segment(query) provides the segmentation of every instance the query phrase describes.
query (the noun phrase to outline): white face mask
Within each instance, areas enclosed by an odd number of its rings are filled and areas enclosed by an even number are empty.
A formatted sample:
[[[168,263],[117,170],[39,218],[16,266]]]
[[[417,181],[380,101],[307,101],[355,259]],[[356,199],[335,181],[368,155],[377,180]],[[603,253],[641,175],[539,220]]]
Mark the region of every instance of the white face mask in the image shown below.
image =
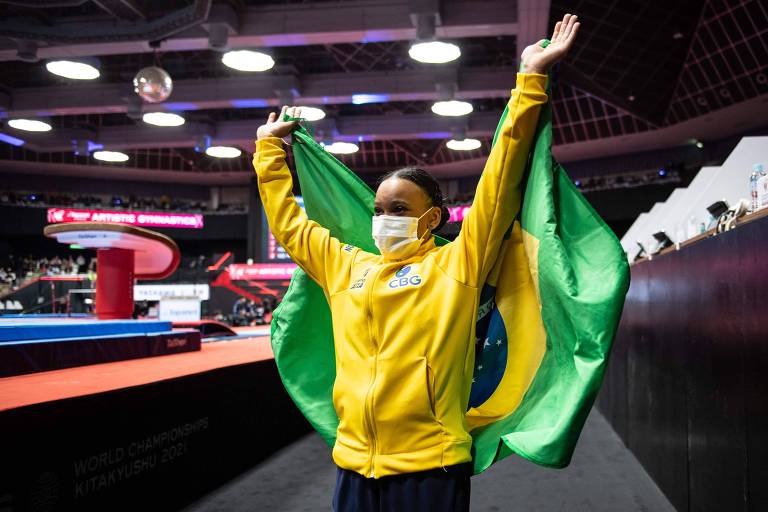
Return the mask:
[[[380,215],[372,217],[372,235],[376,246],[380,251],[382,255],[390,259],[405,259],[413,255],[421,244],[421,240],[418,237],[418,224],[423,216],[429,213],[430,209],[419,217],[415,217]]]

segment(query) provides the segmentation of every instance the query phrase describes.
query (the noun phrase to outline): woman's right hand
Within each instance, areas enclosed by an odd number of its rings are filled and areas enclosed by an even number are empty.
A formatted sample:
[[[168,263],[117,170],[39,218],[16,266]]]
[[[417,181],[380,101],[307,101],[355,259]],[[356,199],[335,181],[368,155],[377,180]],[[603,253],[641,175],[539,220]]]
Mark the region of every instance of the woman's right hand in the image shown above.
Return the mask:
[[[275,112],[270,113],[265,124],[259,127],[257,131],[257,139],[261,139],[269,137],[277,137],[282,138],[288,136],[295,128],[299,121],[282,121],[285,115],[296,118],[300,117],[301,112],[301,108],[297,107],[293,107],[283,106],[278,118]]]
[[[580,26],[577,15],[565,14],[562,21],[558,22],[555,26],[554,31],[549,44],[546,48],[541,47],[543,40],[531,45],[524,49],[521,56],[522,67],[525,73],[546,74],[552,65],[563,58],[568,52],[572,46]]]

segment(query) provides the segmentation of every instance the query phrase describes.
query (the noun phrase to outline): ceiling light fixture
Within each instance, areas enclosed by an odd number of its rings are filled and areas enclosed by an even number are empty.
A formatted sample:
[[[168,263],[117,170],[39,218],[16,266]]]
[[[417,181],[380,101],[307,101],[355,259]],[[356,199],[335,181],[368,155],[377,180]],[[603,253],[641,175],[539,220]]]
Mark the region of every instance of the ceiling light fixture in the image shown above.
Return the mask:
[[[241,150],[235,147],[225,146],[211,146],[206,149],[205,152],[208,156],[219,158],[235,158],[241,155]]]
[[[34,132],[46,132],[51,130],[52,126],[48,123],[44,121],[32,119],[12,119],[8,121],[8,125],[13,128],[20,130]]]
[[[98,160],[108,162],[124,162],[128,160],[129,156],[124,153],[116,151],[96,151],[93,153],[93,157]]]
[[[145,123],[157,126],[166,127],[182,126],[185,122],[185,118],[175,113],[161,112],[149,112],[144,114],[142,118]]]
[[[324,148],[329,152],[335,154],[350,154],[355,153],[359,151],[359,146],[353,143],[343,142],[336,141],[331,144],[324,145]]]
[[[424,63],[438,64],[450,62],[459,58],[461,54],[460,48],[455,44],[436,41],[414,43],[409,50],[410,57],[417,61]]]
[[[93,65],[83,62],[64,60],[51,61],[46,63],[46,69],[53,74],[67,78],[79,80],[90,80],[98,78],[100,74],[99,70]]]
[[[443,116],[453,116],[451,117],[467,115],[473,111],[473,107],[471,103],[457,100],[451,100],[449,101],[439,101],[434,103],[431,109],[433,113]]]
[[[240,71],[255,72],[265,71],[271,69],[275,63],[273,58],[265,53],[249,50],[227,51],[222,57],[222,62],[229,67]]]
[[[481,147],[481,143],[478,139],[466,138],[462,140],[457,140],[453,139],[448,141],[446,144],[448,148],[452,150],[463,151],[475,150]]]
[[[314,107],[308,107],[304,106],[299,108],[301,112],[301,118],[307,121],[317,121],[322,119],[326,117],[326,113],[322,109]]]

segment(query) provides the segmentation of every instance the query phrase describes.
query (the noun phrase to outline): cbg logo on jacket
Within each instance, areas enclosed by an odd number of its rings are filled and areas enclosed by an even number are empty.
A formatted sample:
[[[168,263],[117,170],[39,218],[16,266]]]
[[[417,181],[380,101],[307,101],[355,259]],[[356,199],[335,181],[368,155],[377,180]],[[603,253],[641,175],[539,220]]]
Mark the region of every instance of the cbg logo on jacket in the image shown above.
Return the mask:
[[[412,268],[412,265],[407,265],[400,270],[395,274],[395,278],[389,281],[388,286],[392,289],[410,286],[417,286],[422,283],[422,279],[420,275],[414,273],[409,275]]]

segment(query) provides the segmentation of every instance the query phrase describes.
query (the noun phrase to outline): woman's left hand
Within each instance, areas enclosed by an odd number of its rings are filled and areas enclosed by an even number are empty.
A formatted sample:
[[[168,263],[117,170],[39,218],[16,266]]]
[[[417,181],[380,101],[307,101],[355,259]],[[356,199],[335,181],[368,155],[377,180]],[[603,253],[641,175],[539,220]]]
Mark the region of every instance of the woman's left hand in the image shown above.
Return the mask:
[[[527,73],[546,74],[552,65],[563,58],[569,51],[574,41],[580,25],[577,15],[565,14],[562,21],[558,22],[554,29],[552,37],[548,46],[544,49],[541,45],[544,40],[541,40],[536,43],[525,48],[521,56],[521,61],[523,64],[523,72]]]

